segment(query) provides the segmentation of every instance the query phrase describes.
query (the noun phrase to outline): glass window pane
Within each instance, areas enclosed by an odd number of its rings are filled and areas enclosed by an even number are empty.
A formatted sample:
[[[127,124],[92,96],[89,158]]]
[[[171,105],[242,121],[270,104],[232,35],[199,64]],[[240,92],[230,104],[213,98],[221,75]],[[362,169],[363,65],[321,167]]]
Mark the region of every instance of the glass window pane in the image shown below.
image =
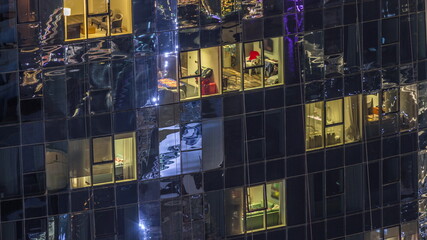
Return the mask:
[[[93,138],[92,142],[93,146],[93,159],[94,163],[98,163],[111,161],[113,160],[112,155],[112,138],[113,137],[109,136],[107,137]]]
[[[246,230],[249,231],[260,230],[265,229],[265,211],[266,207],[265,200],[265,184],[251,187],[247,187],[247,202],[246,225]]]
[[[379,127],[380,129],[379,122],[380,109],[379,100],[379,93],[374,94],[366,95],[365,94],[364,99],[363,108],[364,114],[365,132],[367,136],[365,136],[369,139],[374,137],[379,136]]]
[[[379,229],[375,230],[373,230],[369,232],[366,232],[364,238],[364,240],[380,240],[384,239],[382,237],[381,230]]]
[[[219,93],[220,85],[220,73],[219,64],[220,66],[219,47],[212,47],[208,48],[201,49],[200,53],[201,57],[201,72],[200,76],[201,88],[202,95],[210,95]]]
[[[265,204],[265,200],[264,193],[265,195],[264,186],[266,185],[257,185],[259,186],[248,187],[247,190],[248,207],[248,211],[250,212],[258,210],[264,209],[266,208]]]
[[[321,148],[324,146],[323,141],[323,110],[324,102],[316,102],[314,103],[306,104],[305,114],[306,132],[306,146],[307,150],[313,150],[311,149]]]
[[[93,170],[93,184],[103,184],[112,183],[114,179],[113,178],[113,164],[111,163],[104,163],[106,164],[101,164],[93,165],[92,172]]]
[[[244,224],[243,220],[244,214],[244,205],[243,188],[237,188],[233,189],[225,189],[225,210],[226,218],[225,216],[226,226],[226,231],[227,235],[236,235],[244,233]]]
[[[370,122],[379,121],[379,115],[380,111],[379,102],[379,94],[372,94],[370,95],[366,95],[365,98],[365,104],[367,113],[366,114],[367,121]]]
[[[197,51],[180,52],[180,65],[181,77],[195,76],[200,75],[199,70],[199,51],[195,50]]]
[[[244,78],[244,85],[245,89],[250,89],[255,88],[262,87],[264,81],[262,81],[263,77],[263,68],[261,67],[264,63],[262,53],[263,55],[263,45],[261,41],[256,42],[244,43],[244,61],[245,65]]]
[[[267,227],[274,227],[283,226],[286,224],[285,217],[285,192],[284,185],[285,187],[284,181],[279,181],[281,182],[277,182],[266,184],[267,210]]]
[[[183,100],[187,100],[196,98],[200,97],[199,78],[200,77],[196,77],[194,78],[189,78],[181,79],[180,82],[180,98]]]
[[[5,148],[0,150],[0,199],[7,197],[16,196],[21,193],[21,179],[20,175],[21,169],[19,158],[19,148]]]
[[[250,68],[245,70],[244,77],[244,89],[246,90],[250,89],[261,88],[263,83],[262,79],[263,77],[263,72],[262,67],[258,67],[256,68]]]
[[[232,44],[230,45],[224,45],[222,48],[222,88],[224,92],[241,90],[241,44]]]
[[[360,104],[361,99],[360,95],[356,95],[352,96],[349,96],[344,98],[344,117],[345,139],[345,143],[349,143],[359,141],[361,140],[361,116],[362,118],[361,109],[361,102]]]
[[[245,62],[245,68],[255,67],[258,66],[262,66],[263,64],[263,60],[262,56],[263,48],[262,43],[261,41],[258,41],[254,42],[246,43],[244,44]]]
[[[388,228],[384,229],[384,240],[400,240],[399,234],[400,236],[400,231],[398,226],[390,228]]]
[[[326,103],[326,125],[329,125],[341,123],[343,122],[343,113],[342,115],[343,107],[343,100],[341,99],[336,99],[338,100],[328,101]]]
[[[88,4],[89,14],[96,14],[107,13],[108,9],[108,1],[106,0],[88,0]]]
[[[132,19],[131,0],[110,0],[110,5],[111,27],[111,34],[114,35],[118,35],[123,34],[132,33]]]
[[[68,188],[69,179],[68,158],[68,142],[58,142],[56,143],[51,143],[46,145],[45,163],[46,169],[46,186],[49,191],[56,191]]]
[[[38,0],[18,0],[17,2],[18,16],[18,21],[21,22],[32,22],[37,21],[38,17]]]
[[[136,179],[136,160],[135,137],[135,133],[126,133],[122,134],[115,135],[114,143],[115,153],[115,170],[116,180],[131,180]]]
[[[400,127],[401,131],[410,130],[416,128],[417,124],[417,88],[416,84],[412,84],[414,85],[402,86],[400,89]]]
[[[88,26],[87,30],[88,34],[88,38],[98,38],[107,36],[109,33],[109,26],[110,18],[106,15],[100,15],[102,16],[98,16],[88,17],[87,22],[88,20]]]
[[[269,86],[276,85],[284,83],[283,62],[283,37],[278,37],[276,38],[264,39],[264,66],[265,64],[264,71],[264,76],[265,86]]]
[[[86,38],[86,25],[85,0],[64,0],[64,10],[63,8],[65,19],[65,40],[78,40]]]
[[[382,100],[382,110],[384,114],[395,112],[399,111],[398,110],[398,89],[396,88],[392,88],[394,89],[388,89],[383,91]]]
[[[343,144],[343,126],[342,124],[334,126],[325,128],[326,138],[326,145],[327,147],[339,145]]]
[[[91,186],[91,176],[90,155],[89,140],[85,139],[77,140],[69,141],[68,148],[69,159],[74,159],[70,163],[70,184],[71,188],[80,188],[87,187]]]
[[[413,222],[406,223],[402,223],[401,228],[401,240],[418,240],[418,225],[417,221],[413,221]]]

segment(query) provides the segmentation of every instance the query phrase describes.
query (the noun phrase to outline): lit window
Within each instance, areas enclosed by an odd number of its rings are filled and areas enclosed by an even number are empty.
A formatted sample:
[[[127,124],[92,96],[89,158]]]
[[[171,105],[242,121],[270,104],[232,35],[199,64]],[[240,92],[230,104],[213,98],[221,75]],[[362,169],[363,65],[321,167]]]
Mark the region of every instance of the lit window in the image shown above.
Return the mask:
[[[246,221],[246,231],[250,232],[255,231],[278,227],[286,225],[285,214],[285,200],[284,181],[280,181],[249,187],[247,189],[247,198]]]
[[[264,63],[263,56],[263,45],[261,41],[256,42],[244,43],[244,72],[243,76],[244,80],[244,89],[251,89],[263,87],[263,73],[264,75],[263,67]]]
[[[324,105],[323,100],[322,102],[318,102],[306,104],[305,110],[306,112],[305,116],[306,130],[306,144],[307,150],[311,150],[324,147],[323,126],[323,111]]]
[[[136,157],[135,138],[134,133],[127,133],[123,134],[119,134],[115,135],[114,140],[115,160],[114,158],[115,166],[115,171],[116,181],[135,180],[136,178]]]
[[[325,147],[330,147],[358,141],[361,141],[361,98],[359,94],[354,96],[349,96],[342,99],[332,100],[324,102],[323,101],[306,104],[305,109],[306,139],[306,148],[308,151],[318,149]]]
[[[122,181],[136,180],[136,156],[135,133],[124,133],[111,136],[92,138],[92,150],[91,152],[89,139],[75,140],[68,141],[68,149],[69,169],[70,186],[74,189],[79,188],[89,187],[93,185],[99,185]],[[48,147],[49,154],[46,159],[46,164],[51,164],[56,157],[59,147]],[[92,164],[90,158],[90,152],[92,153]],[[52,165],[59,169],[58,164]],[[54,187],[58,188],[58,181]]]
[[[234,44],[226,45],[222,46],[222,88],[224,92],[228,92],[237,91],[241,90],[242,71],[241,56],[241,44]]]
[[[277,37],[275,38],[263,39],[264,51],[264,86],[271,86],[283,84],[284,80],[284,73],[283,68],[284,64],[283,59],[283,37]]]
[[[180,81],[179,85],[180,91],[180,96],[182,100],[197,98],[201,95],[203,96],[212,95],[220,93],[221,87],[220,76],[220,59],[219,57],[220,53],[218,47],[212,47],[193,51],[183,52],[180,53]]]
[[[126,0],[64,0],[64,4],[63,13],[65,17],[65,40],[78,40],[90,38],[96,38],[114,35],[127,34],[132,32],[132,19],[131,0]]]

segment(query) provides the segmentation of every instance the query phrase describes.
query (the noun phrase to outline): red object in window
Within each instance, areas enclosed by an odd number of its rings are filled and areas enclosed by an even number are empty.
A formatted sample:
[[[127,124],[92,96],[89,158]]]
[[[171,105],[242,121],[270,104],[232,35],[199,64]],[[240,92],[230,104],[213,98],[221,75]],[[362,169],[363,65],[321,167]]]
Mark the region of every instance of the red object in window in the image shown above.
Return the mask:
[[[210,82],[205,84],[202,81],[202,85],[201,92],[202,90],[202,95],[207,95],[216,94],[217,92],[217,88],[215,83],[214,82]]]
[[[249,54],[249,59],[248,60],[250,61],[255,59],[260,55],[258,51],[251,51]]]

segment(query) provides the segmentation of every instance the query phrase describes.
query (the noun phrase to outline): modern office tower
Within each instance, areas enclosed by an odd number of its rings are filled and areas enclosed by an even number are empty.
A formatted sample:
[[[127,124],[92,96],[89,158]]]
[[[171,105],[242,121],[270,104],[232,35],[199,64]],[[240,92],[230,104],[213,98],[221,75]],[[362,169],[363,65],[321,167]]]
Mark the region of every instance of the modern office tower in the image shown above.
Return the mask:
[[[425,0],[52,0],[0,0],[0,240],[70,240],[227,239],[244,240],[427,240],[427,54]]]

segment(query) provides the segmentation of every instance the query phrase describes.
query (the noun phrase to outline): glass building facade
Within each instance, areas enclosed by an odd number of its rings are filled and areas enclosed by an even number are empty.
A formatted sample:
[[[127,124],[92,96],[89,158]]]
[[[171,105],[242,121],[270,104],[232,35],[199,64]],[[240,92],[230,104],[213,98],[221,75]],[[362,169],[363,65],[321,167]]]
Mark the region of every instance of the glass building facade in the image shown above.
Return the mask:
[[[0,0],[0,240],[138,240],[154,239],[365,240],[427,240],[427,46],[425,0]]]

